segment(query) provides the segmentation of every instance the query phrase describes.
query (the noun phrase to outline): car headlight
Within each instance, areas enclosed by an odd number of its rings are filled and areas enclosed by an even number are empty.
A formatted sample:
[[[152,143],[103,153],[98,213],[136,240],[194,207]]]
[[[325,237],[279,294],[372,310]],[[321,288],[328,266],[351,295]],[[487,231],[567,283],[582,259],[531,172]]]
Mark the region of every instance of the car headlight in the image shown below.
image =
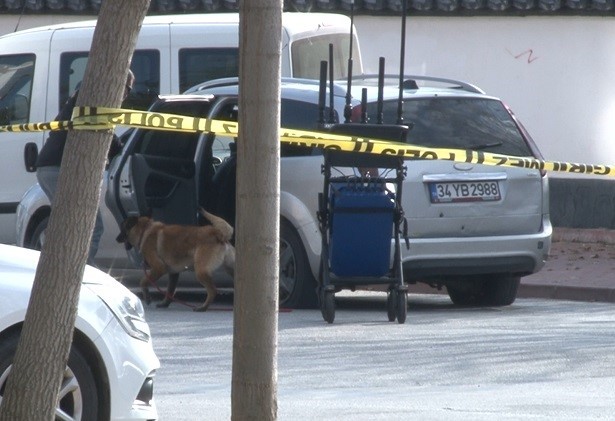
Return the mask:
[[[127,293],[121,289],[110,288],[106,285],[90,284],[86,284],[105,304],[114,315],[126,332],[131,336],[137,339],[147,342],[150,338],[150,330],[145,318],[145,314],[143,306],[138,297],[131,293]]]

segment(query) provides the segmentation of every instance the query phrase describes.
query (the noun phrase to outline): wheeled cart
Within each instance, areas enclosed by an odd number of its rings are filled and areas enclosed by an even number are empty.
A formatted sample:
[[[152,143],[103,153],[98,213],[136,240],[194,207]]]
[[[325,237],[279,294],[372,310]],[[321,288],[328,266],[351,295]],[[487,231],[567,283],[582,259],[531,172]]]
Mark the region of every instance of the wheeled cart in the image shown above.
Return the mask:
[[[388,286],[387,310],[389,322],[397,320],[400,324],[405,323],[407,312],[407,287],[403,282],[400,236],[405,221],[401,205],[402,186],[405,175],[405,167],[401,158],[388,156],[325,150],[322,171],[324,175],[324,190],[319,195],[319,208],[318,215],[322,240],[322,245],[319,290],[320,308],[325,321],[332,323],[335,317],[335,293],[343,289],[354,289],[361,286],[383,284]]]

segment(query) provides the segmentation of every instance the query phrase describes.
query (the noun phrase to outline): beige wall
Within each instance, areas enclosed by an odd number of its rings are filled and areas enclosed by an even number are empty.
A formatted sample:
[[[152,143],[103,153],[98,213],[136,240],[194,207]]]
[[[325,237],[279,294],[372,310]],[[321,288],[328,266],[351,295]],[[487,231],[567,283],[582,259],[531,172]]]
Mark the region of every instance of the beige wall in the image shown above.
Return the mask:
[[[547,159],[587,163],[615,164],[615,18],[593,17],[552,17],[410,17],[406,23],[405,73],[446,77],[464,80],[477,85],[488,93],[502,98],[514,111],[532,135]],[[355,23],[360,40],[365,71],[377,73],[379,56],[386,57],[386,72],[399,73],[400,18],[356,16]]]
[[[533,136],[547,159],[573,162],[615,164],[615,83],[612,76],[615,72],[615,18],[595,17],[551,17],[410,17],[405,25],[407,31],[405,73],[447,77],[464,80],[479,86],[488,93],[502,98],[515,112]],[[401,21],[396,17],[355,16],[355,21],[363,55],[365,72],[377,73],[379,56],[385,57],[387,72],[397,73],[399,69],[399,53]],[[41,25],[94,18],[90,16],[41,15],[23,17],[18,29],[24,29]],[[14,30],[19,16],[2,15],[0,19],[0,34]]]
[[[48,15],[25,15],[20,17],[19,15],[0,15],[0,35],[12,32],[16,30],[23,30],[39,26],[85,20],[91,20],[96,18],[96,16],[90,15],[86,16],[80,15],[61,15],[52,14]]]

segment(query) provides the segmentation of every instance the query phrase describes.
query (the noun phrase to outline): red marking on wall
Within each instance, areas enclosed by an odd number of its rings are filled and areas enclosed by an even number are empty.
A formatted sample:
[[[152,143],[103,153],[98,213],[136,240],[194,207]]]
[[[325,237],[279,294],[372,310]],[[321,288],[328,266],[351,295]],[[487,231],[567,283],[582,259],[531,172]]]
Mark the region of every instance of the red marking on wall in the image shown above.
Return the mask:
[[[513,54],[510,50],[506,49],[506,50],[512,57],[516,59],[520,59],[524,57],[527,57],[527,63],[530,64],[534,61],[538,59],[540,57],[534,56],[534,52],[533,49],[529,49],[517,54]]]

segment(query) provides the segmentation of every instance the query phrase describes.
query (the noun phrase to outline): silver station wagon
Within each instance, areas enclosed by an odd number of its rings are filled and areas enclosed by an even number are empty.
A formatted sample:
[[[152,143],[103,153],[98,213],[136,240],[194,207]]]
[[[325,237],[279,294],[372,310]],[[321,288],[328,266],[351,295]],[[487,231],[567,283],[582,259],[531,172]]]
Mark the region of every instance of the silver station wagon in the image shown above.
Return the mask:
[[[446,290],[455,305],[500,306],[514,302],[521,277],[537,272],[543,267],[551,245],[552,226],[549,219],[548,180],[545,173],[539,170],[448,161],[415,159],[405,161],[407,173],[403,186],[402,204],[407,224],[408,249],[402,241],[403,280],[410,285],[421,283]],[[348,97],[346,83],[327,85],[326,102],[323,106],[320,82],[312,80],[283,79],[281,93],[281,123],[284,128],[327,131],[332,124],[348,122],[361,133],[361,121],[371,125],[400,123],[409,127],[405,142],[429,148],[451,148],[495,153],[519,157],[542,158],[530,136],[508,107],[499,99],[487,95],[477,87],[463,82],[420,76],[407,76],[400,94],[397,84],[380,88],[370,80],[355,80]],[[118,224],[129,215],[150,214],[156,219],[169,223],[199,224],[197,209],[201,205],[234,225],[237,205],[235,201],[236,138],[205,133],[182,133],[138,129],[129,138],[122,153],[110,165],[103,216],[108,216],[98,258],[102,266],[109,262],[116,266],[141,264],[137,255],[130,255],[130,263],[122,261],[121,245],[114,243]],[[282,144],[281,173],[280,303],[287,307],[317,307],[318,301],[317,288],[321,254],[321,235],[317,218],[318,195],[323,190],[323,150]],[[163,96],[151,107],[152,111],[235,121],[238,116],[237,78],[206,82],[181,95]],[[23,244],[40,245],[40,239],[24,223],[19,227]],[[29,200],[25,200],[20,207],[22,220],[26,221]],[[219,287],[232,286],[232,279],[219,276]]]
[[[446,160],[406,160],[407,175],[403,185],[403,208],[408,224],[408,248],[402,247],[404,281],[410,285],[420,282],[436,288],[445,287],[453,303],[461,305],[510,305],[515,299],[521,277],[537,272],[543,267],[550,248],[552,228],[549,218],[548,181],[545,173],[538,170],[447,161]],[[407,142],[429,148],[450,148],[489,152],[520,157],[541,157],[536,145],[508,107],[501,101],[466,83],[436,78],[415,77],[404,80],[403,103],[399,106],[399,89],[395,86],[384,86],[377,102],[379,88],[368,81],[358,81],[352,88],[352,100],[348,102],[344,85],[333,84],[333,96],[328,92],[326,105],[319,101],[319,82],[285,78],[282,83],[281,123],[284,128],[314,130],[344,121],[344,109],[351,105],[350,124],[361,125],[360,119],[373,123],[401,123],[408,126]],[[235,138],[210,134],[182,134],[138,129],[129,140],[121,156],[110,167],[107,203],[119,224],[127,215],[151,213],[156,219],[178,223],[198,223],[197,206],[202,206],[234,223],[236,214],[235,191]],[[280,301],[288,307],[312,307],[317,305],[317,284],[322,240],[317,221],[318,195],[323,186],[322,149],[283,145],[281,163],[281,224]],[[151,109],[156,111],[226,120],[237,120],[237,79],[225,79],[202,84],[181,95],[162,97]]]

